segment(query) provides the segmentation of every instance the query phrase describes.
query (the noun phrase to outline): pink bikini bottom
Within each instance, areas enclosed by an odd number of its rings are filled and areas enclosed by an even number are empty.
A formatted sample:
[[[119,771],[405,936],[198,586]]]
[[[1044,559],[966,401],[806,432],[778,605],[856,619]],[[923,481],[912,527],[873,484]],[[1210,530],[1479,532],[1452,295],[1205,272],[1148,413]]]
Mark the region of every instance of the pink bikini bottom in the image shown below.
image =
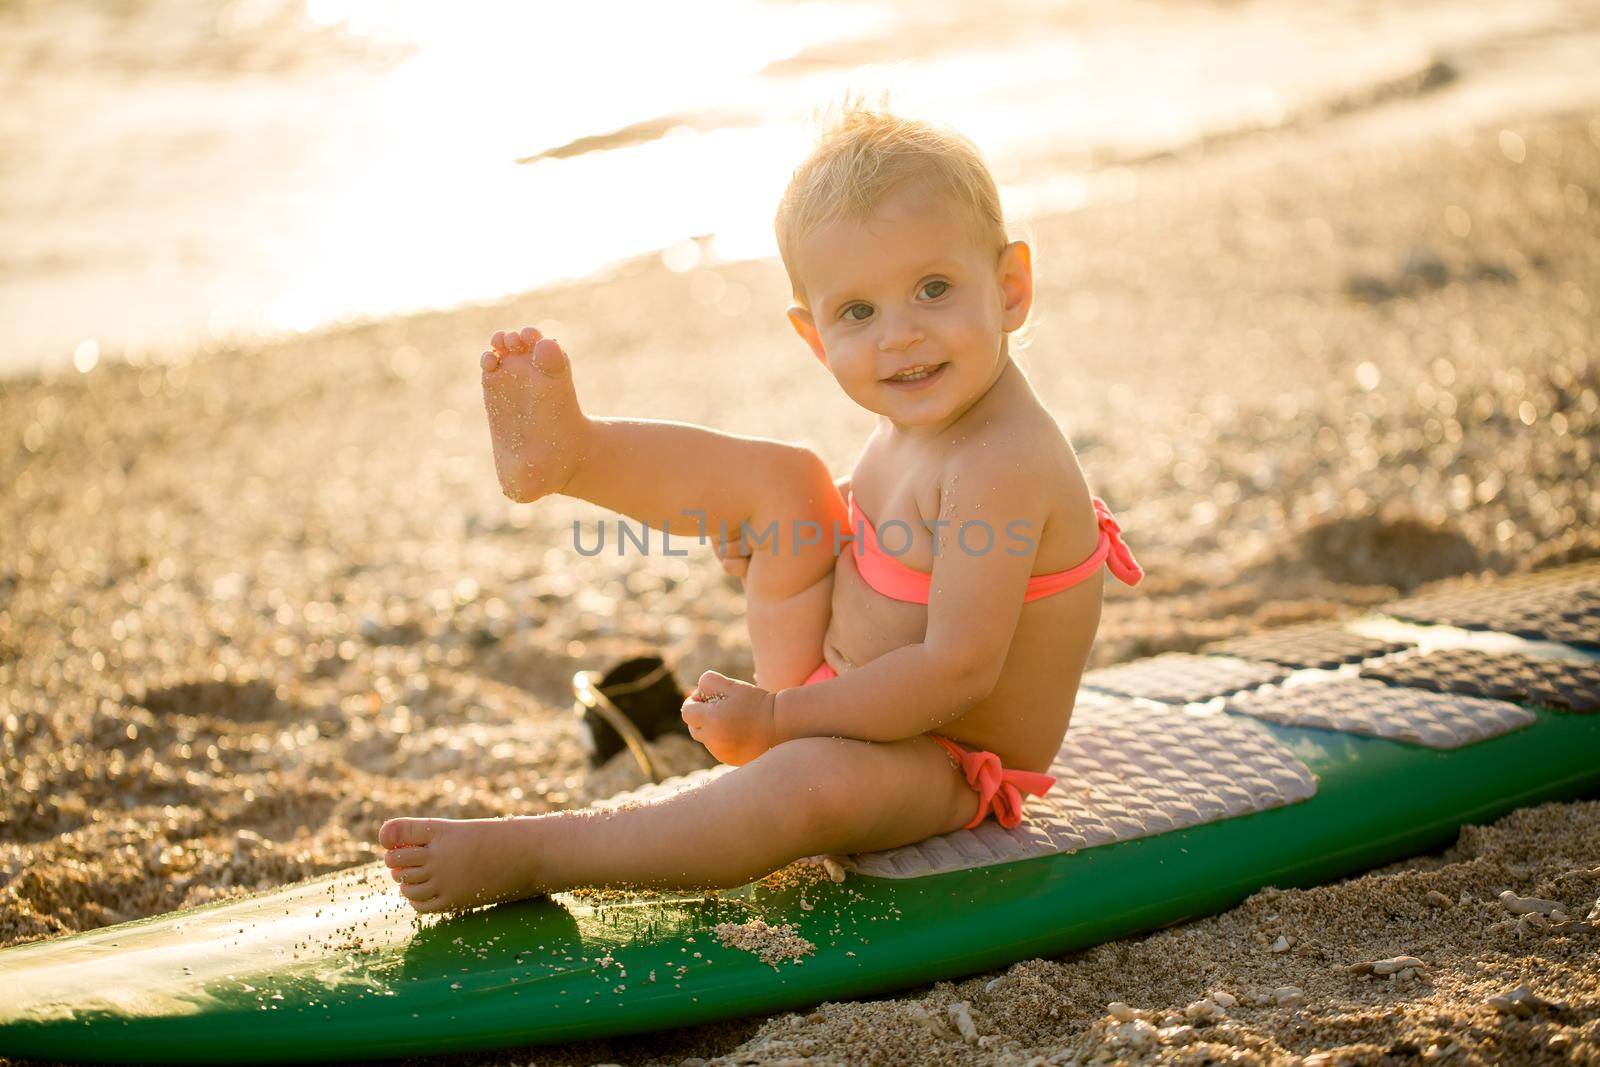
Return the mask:
[[[944,747],[969,784],[979,794],[979,805],[976,815],[964,828],[974,828],[992,811],[999,825],[1008,829],[1016,827],[1022,820],[1023,795],[1043,796],[1057,782],[1053,777],[1038,773],[1004,768],[998,756],[988,750],[972,751],[935,733],[928,735]],[[801,684],[808,685],[837,677],[837,672],[824,660]]]

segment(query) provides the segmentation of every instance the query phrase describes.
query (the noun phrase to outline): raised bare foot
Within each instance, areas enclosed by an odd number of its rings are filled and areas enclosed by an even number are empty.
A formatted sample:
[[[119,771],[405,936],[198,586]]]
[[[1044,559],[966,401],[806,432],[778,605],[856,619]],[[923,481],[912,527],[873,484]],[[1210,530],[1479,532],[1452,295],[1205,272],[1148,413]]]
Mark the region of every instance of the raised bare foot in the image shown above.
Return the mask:
[[[384,860],[402,893],[419,913],[449,911],[534,896],[546,891],[540,879],[540,861],[547,842],[549,818],[519,817],[515,818],[466,820],[403,818],[387,820],[380,829],[379,844],[386,849]]]
[[[496,469],[503,492],[515,502],[530,502],[564,489],[582,461],[587,420],[577,402],[569,358],[554,339],[545,338],[531,326],[518,331],[495,333],[481,357],[482,383]]]

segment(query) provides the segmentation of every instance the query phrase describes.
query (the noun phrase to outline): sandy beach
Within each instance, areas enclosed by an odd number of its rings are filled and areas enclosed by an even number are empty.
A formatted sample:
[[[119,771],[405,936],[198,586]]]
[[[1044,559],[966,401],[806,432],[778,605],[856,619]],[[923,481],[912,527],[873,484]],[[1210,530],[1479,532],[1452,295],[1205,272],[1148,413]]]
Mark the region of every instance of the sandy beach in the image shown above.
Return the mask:
[[[477,355],[493,330],[531,323],[564,341],[589,413],[676,419],[807,443],[844,474],[871,427],[789,330],[783,269],[773,260],[672,269],[649,256],[599,277],[480,307],[380,320],[243,350],[188,351],[0,381],[0,946],[97,927],[368,861],[378,823],[404,811],[466,817],[554,811],[633,784],[617,769],[592,774],[573,730],[570,676],[644,648],[663,651],[683,681],[708,668],[750,677],[740,591],[703,546],[680,558],[577,554],[571,525],[602,517],[578,500],[512,505],[497,492],[478,389]],[[1150,577],[1137,591],[1110,585],[1095,666],[1311,619],[1345,618],[1432,581],[1474,581],[1600,554],[1600,349],[1600,111],[1541,112],[1464,129],[1428,122],[1404,107],[1268,137],[1242,137],[1092,176],[1089,207],[1027,220],[1040,287],[1023,367],[1074,443],[1093,488],[1111,504]],[[1178,1063],[1600,1063],[1600,957],[1593,934],[1506,929],[1500,891],[1558,899],[1582,916],[1600,897],[1600,801],[1531,808],[1465,833],[1450,850],[1322,888],[1262,892],[1230,912],[1137,939],[884,998],[617,1041],[451,1058],[452,1063],[1028,1063],[1147,1059]],[[1565,1008],[1519,1019],[1484,1004],[1521,984]],[[1427,963],[1407,980],[1349,976],[1346,964],[1403,954]],[[1121,1040],[1109,1004],[1121,1002],[1166,1035],[1143,1046]],[[953,1002],[966,1001],[983,1043],[972,1047],[941,1021]]]

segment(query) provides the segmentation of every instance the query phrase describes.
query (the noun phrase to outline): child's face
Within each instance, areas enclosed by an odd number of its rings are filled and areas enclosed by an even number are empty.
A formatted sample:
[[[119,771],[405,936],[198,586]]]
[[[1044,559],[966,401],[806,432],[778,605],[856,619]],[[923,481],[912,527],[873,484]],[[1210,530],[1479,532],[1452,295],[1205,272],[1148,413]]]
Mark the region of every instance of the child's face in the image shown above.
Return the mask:
[[[1031,268],[1027,245],[1014,241],[996,257],[977,248],[959,211],[945,198],[912,186],[890,193],[864,224],[840,219],[814,230],[796,247],[795,264],[810,308],[791,307],[788,317],[852,400],[905,428],[942,429],[960,415],[997,378],[1002,366],[1004,335],[1022,326],[1032,300]],[[898,373],[931,366],[939,369],[929,377],[905,383],[890,380]]]

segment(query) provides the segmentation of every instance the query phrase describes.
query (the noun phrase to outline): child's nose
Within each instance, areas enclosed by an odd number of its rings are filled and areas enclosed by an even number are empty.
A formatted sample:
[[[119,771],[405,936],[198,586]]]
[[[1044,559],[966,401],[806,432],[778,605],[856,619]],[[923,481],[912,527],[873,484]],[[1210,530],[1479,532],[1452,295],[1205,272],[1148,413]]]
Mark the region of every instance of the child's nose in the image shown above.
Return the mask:
[[[893,316],[886,313],[882,318],[879,339],[880,351],[903,351],[923,339],[923,333],[911,316],[904,314]]]

